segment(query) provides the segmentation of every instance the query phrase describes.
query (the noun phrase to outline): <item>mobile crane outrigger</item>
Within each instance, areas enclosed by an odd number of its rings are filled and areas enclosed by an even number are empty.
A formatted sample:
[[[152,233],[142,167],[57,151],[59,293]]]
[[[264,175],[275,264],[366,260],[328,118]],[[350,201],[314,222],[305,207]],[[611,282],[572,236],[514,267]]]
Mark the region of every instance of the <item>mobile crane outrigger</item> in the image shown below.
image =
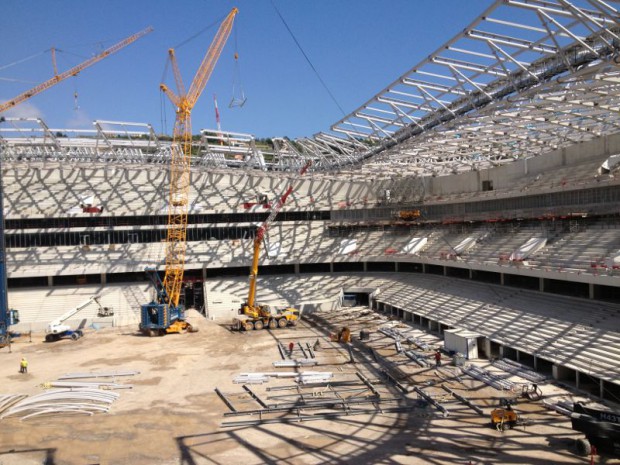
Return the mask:
[[[270,329],[283,328],[289,325],[295,326],[300,317],[299,310],[290,307],[282,310],[274,309],[267,305],[261,305],[255,302],[259,259],[262,242],[268,228],[274,220],[294,188],[292,182],[272,209],[268,217],[257,230],[253,243],[253,259],[250,274],[250,283],[247,301],[243,304],[239,310],[239,315],[233,319],[232,328],[236,330],[258,330],[266,327]],[[308,170],[312,162],[308,161],[302,168],[297,176],[301,177]]]

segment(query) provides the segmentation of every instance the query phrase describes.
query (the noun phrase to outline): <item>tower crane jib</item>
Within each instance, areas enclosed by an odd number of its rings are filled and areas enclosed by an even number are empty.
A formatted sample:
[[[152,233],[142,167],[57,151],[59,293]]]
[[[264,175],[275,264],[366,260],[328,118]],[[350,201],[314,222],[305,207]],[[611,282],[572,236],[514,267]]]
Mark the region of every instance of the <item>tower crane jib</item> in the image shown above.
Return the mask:
[[[147,34],[154,30],[150,26],[145,29],[125,39],[100,53],[72,68],[60,74],[56,73],[55,52],[53,48],[53,61],[55,73],[53,77],[29,90],[6,102],[0,104],[0,113],[5,111],[38,94],[71,76],[75,76],[80,72],[85,69],[127,46]]]

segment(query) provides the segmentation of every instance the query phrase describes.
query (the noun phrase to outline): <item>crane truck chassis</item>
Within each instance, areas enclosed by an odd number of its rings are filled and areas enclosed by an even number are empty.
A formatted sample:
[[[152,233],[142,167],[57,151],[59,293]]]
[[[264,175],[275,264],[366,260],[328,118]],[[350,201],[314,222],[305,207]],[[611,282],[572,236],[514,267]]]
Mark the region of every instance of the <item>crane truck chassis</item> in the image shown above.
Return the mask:
[[[260,226],[257,230],[253,242],[253,251],[252,264],[250,268],[250,283],[247,301],[242,305],[239,311],[239,316],[233,319],[232,326],[232,330],[245,330],[262,329],[266,327],[270,329],[283,328],[296,325],[300,317],[299,310],[292,308],[287,308],[283,310],[277,310],[273,309],[268,305],[260,305],[255,302],[259,259],[260,255],[261,245],[267,230],[278,214],[289,196],[294,191],[294,186],[292,182],[279,199],[272,209],[269,215]],[[308,170],[312,162],[308,161],[299,172],[300,177]]]
[[[239,316],[235,317],[232,322],[231,328],[238,331],[245,330],[245,331],[258,330],[265,328],[271,329],[284,328],[288,326],[295,326],[300,319],[299,310],[292,308],[288,308],[281,310],[272,309],[269,305],[260,305],[256,307],[250,307],[246,304],[239,309]]]

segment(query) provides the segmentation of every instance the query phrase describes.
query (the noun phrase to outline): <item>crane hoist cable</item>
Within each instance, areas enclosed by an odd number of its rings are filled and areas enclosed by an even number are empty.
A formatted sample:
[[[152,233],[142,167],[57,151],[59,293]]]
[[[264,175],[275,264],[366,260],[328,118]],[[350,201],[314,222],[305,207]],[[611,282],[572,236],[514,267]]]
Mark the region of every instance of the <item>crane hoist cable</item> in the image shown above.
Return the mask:
[[[319,73],[317,69],[314,65],[296,37],[283,16],[275,4],[274,0],[271,0],[271,3],[278,16],[298,48],[320,82],[332,100],[341,112],[346,118],[346,113]]]
[[[246,103],[247,99],[245,95],[241,80],[241,76],[238,58],[239,58],[238,47],[237,34],[237,30],[235,27],[234,34],[235,35],[234,42],[235,47],[234,58],[234,68],[233,75],[232,92],[232,96],[231,100],[229,104],[229,108],[233,108],[237,107],[241,108]]]

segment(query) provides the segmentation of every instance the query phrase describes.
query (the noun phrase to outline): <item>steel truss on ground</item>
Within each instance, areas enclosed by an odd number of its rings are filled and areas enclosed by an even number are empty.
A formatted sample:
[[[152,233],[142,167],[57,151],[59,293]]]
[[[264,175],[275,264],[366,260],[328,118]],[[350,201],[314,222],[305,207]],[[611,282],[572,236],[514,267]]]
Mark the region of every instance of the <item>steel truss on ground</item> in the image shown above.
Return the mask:
[[[248,169],[288,171],[298,169],[311,158],[315,172],[385,175],[437,176],[487,168],[534,156],[620,131],[620,1],[614,0],[497,0],[465,29],[360,107],[331,127],[331,131],[292,141],[285,138],[273,138],[273,149],[258,148],[252,135],[203,130],[194,165],[200,167],[222,168],[241,167]],[[150,125],[96,121],[94,130],[50,130],[40,119],[7,119],[0,126],[0,152],[6,160],[60,160],[132,163],[167,163],[171,142],[158,139]]]

